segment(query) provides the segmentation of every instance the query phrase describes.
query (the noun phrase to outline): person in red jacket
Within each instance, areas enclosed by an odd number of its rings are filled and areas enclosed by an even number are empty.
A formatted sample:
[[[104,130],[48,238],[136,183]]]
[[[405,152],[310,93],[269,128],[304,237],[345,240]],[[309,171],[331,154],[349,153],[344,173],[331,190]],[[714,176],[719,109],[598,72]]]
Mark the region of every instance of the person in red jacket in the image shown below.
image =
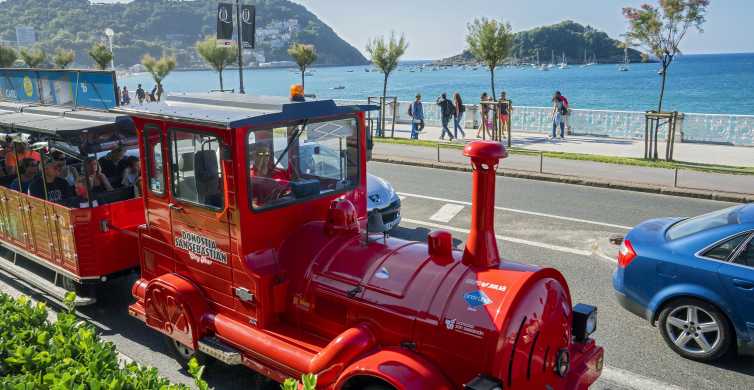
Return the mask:
[[[567,128],[569,135],[571,132],[571,128],[569,119],[570,117],[570,111],[568,99],[559,91],[556,91],[556,95],[558,95],[560,100],[562,103],[565,110],[563,117],[564,126]]]

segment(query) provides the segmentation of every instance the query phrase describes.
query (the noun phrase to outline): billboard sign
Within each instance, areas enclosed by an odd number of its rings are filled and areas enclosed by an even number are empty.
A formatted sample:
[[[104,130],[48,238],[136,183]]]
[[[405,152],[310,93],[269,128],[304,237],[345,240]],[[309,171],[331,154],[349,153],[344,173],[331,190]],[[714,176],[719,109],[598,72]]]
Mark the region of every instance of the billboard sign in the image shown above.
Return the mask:
[[[217,42],[218,46],[228,46],[233,44],[233,33],[234,29],[233,22],[233,5],[229,3],[218,3],[217,22]]]
[[[252,49],[255,48],[255,29],[256,25],[255,23],[256,13],[255,6],[251,5],[241,5],[241,21],[242,43],[243,47]]]
[[[110,71],[16,69],[0,68],[0,99],[23,102],[107,110],[118,105],[115,89],[116,88],[115,73]]]

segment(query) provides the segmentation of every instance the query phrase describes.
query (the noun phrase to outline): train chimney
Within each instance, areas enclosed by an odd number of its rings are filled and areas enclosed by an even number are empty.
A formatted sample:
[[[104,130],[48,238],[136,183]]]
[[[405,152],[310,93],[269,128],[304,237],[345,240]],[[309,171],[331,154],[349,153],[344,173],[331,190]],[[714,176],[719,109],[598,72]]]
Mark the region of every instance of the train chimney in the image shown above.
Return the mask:
[[[507,157],[507,152],[502,143],[490,141],[476,141],[468,144],[464,149],[464,156],[470,157],[473,170],[472,197],[472,208],[471,227],[463,256],[463,263],[469,266],[490,268],[499,266],[500,260],[494,229],[494,210],[496,171],[499,160]]]

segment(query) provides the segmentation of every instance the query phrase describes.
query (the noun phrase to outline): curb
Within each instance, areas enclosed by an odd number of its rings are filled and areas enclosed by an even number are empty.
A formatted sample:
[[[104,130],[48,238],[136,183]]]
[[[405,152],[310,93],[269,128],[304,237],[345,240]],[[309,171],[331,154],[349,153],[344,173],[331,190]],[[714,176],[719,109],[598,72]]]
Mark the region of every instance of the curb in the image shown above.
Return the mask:
[[[683,197],[739,203],[754,202],[754,194],[746,194],[694,189],[676,188],[646,184],[604,180],[565,175],[542,173],[507,169],[498,171],[497,176],[535,180],[577,185],[623,190]],[[471,167],[466,165],[402,158],[374,156],[371,161],[422,167],[433,168],[465,172],[471,172]]]

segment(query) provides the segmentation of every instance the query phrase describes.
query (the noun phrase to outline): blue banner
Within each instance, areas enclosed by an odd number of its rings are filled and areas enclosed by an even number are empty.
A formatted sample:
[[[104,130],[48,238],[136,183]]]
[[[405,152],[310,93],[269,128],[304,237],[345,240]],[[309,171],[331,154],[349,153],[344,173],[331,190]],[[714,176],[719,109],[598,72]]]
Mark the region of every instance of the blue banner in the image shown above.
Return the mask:
[[[110,71],[68,70],[7,69],[0,69],[0,99],[22,102],[36,102],[45,104],[106,110],[117,106],[115,74]]]

